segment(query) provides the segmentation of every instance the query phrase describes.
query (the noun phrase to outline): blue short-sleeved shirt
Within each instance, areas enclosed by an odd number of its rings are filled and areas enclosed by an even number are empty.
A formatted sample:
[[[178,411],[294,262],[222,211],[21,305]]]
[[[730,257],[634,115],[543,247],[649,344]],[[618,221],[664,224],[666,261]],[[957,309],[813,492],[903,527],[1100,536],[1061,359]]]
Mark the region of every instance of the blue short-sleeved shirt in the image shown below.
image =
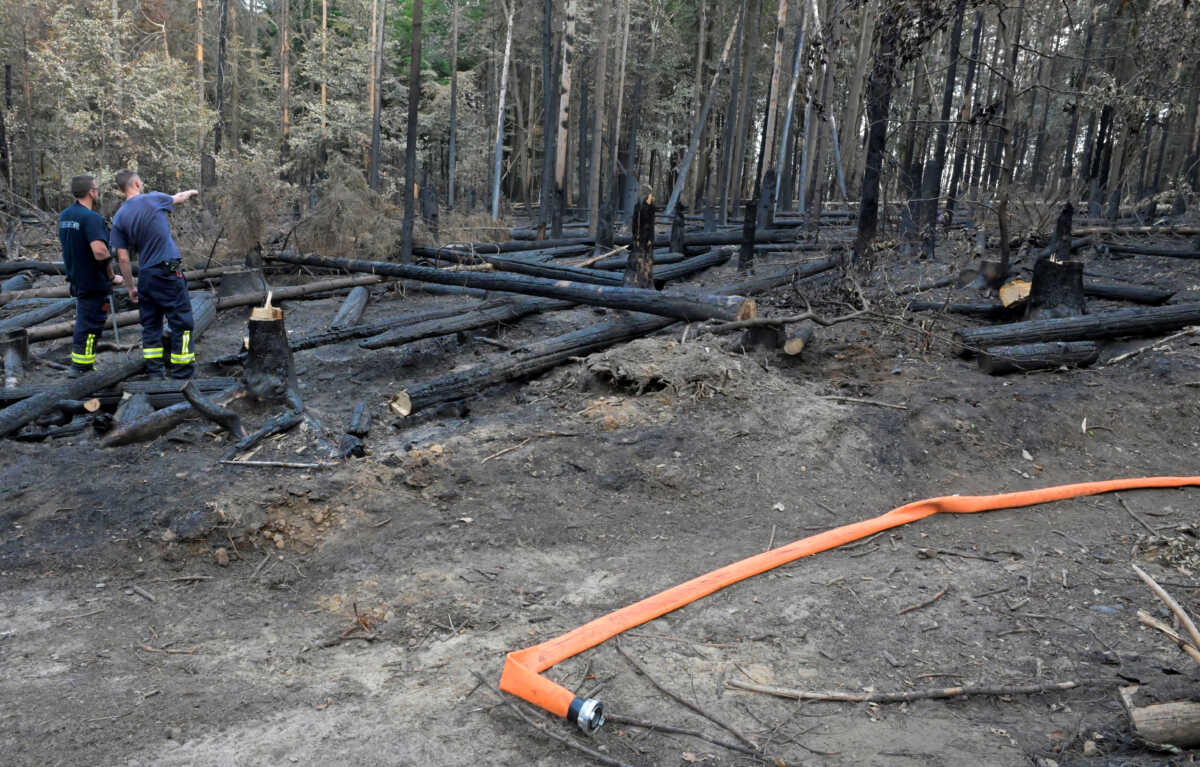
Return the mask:
[[[165,262],[180,260],[181,256],[172,238],[166,213],[173,210],[173,197],[162,192],[145,192],[127,200],[117,212],[113,219],[111,247],[138,251],[139,270],[143,270]]]
[[[111,287],[102,261],[97,261],[92,251],[91,242],[98,241],[108,243],[108,230],[102,215],[77,202],[61,212],[58,222],[58,233],[62,249],[62,256],[67,276],[75,294],[90,292],[108,292]]]

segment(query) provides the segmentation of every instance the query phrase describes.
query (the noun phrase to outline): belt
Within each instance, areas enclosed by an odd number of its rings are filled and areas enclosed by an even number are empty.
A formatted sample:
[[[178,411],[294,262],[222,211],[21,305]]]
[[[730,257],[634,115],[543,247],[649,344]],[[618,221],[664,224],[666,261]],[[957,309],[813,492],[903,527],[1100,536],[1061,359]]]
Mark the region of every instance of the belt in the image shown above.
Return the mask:
[[[179,270],[181,266],[181,260],[175,260],[173,261],[161,262],[153,267],[169,272],[175,272]]]

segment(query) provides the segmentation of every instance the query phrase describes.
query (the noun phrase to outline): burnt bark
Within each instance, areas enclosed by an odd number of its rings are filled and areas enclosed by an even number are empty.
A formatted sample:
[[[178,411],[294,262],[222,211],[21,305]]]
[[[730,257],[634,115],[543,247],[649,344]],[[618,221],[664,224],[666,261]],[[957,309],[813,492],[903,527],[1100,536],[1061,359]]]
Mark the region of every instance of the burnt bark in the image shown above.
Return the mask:
[[[1030,320],[991,327],[956,330],[954,337],[964,353],[992,347],[1040,342],[1108,339],[1117,337],[1156,335],[1174,331],[1186,326],[1200,323],[1200,302],[1156,307],[1123,309],[1067,318]]]
[[[629,263],[624,274],[623,282],[624,286],[646,289],[653,289],[653,252],[655,237],[655,214],[652,195],[648,195],[635,204],[633,219],[633,244],[629,259]]]
[[[1099,357],[1099,345],[1093,341],[1083,341],[1067,342],[1054,342],[992,347],[981,353],[978,358],[978,365],[982,371],[991,375],[1000,375],[1012,372],[1026,372],[1067,367],[1085,367],[1094,363]]]

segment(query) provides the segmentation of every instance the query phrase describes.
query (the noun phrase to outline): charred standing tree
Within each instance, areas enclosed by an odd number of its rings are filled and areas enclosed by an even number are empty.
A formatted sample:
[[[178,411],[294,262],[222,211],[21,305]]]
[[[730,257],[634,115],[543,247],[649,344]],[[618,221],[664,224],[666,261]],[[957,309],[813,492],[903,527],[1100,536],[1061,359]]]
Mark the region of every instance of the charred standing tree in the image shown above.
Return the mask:
[[[939,121],[937,127],[933,158],[926,166],[922,185],[923,227],[922,231],[925,253],[928,258],[933,258],[936,240],[937,211],[941,177],[946,154],[947,136],[959,54],[966,0],[957,0],[954,19],[947,50],[948,64]]]
[[[756,227],[758,200],[754,199],[746,203],[743,220],[743,229],[738,262],[738,272],[747,273],[753,270],[755,254],[754,250]]]
[[[902,10],[897,3],[887,3],[883,9],[879,25],[879,44],[869,82],[867,100],[868,132],[865,169],[863,179],[858,225],[853,251],[854,259],[865,260],[877,228],[881,169],[887,136],[887,120],[890,107],[898,54],[899,26]]]
[[[982,11],[978,11],[975,16],[975,27],[972,40],[972,47],[964,84],[959,123],[956,129],[957,137],[954,163],[948,188],[944,220],[946,230],[952,224],[959,186],[967,158],[970,133],[971,107],[975,84],[975,79],[980,52],[984,15]]]
[[[655,213],[652,195],[647,195],[635,205],[633,219],[633,246],[624,276],[624,286],[631,287],[653,289],[654,285],[653,272],[653,254],[655,235]]]
[[[413,0],[412,12],[410,73],[408,95],[408,114],[406,134],[404,208],[404,217],[402,227],[400,260],[404,263],[411,263],[413,259],[414,194],[416,181],[416,147],[418,123],[418,111],[420,100],[420,74],[423,0]],[[286,348],[286,337],[284,343]]]
[[[566,25],[561,47],[562,51],[560,62],[560,82],[558,98],[558,110],[557,141],[555,149],[554,203],[552,211],[552,237],[559,238],[562,228],[562,218],[566,203],[566,184],[568,137],[573,58],[576,41],[575,36],[578,0],[567,0],[566,11]]]

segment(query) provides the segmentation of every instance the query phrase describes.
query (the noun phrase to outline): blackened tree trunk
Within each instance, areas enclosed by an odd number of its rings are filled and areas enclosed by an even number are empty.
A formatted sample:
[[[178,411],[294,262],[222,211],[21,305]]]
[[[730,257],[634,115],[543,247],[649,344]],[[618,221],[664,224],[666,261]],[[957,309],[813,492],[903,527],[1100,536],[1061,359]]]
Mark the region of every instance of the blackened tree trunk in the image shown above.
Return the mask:
[[[597,10],[599,31],[595,54],[599,58],[596,63],[595,98],[590,158],[590,173],[586,188],[587,200],[589,204],[589,234],[595,237],[599,223],[599,210],[601,202],[601,180],[603,168],[603,147],[604,121],[606,116],[606,98],[609,38],[611,22],[608,2],[602,2]]]
[[[556,134],[555,127],[556,110],[553,86],[553,69],[552,0],[544,0],[543,21],[542,74],[543,108],[543,157],[541,195],[537,228],[544,230],[549,223],[550,201],[553,191],[553,182],[551,158],[554,154],[553,138]]]
[[[370,95],[371,99],[372,121],[368,176],[368,184],[371,189],[378,191],[380,180],[381,119],[381,100],[383,57],[383,47],[386,3],[378,3],[379,7],[376,17],[376,26],[372,31],[374,42],[372,67],[373,75]]]
[[[449,135],[447,181],[448,179],[447,200],[448,210],[454,210],[455,202],[457,134],[457,104],[458,78],[457,73],[459,6],[456,1],[452,3],[451,41],[450,64],[451,72],[449,116]],[[548,57],[548,49],[544,55]]]
[[[748,0],[742,0],[735,32],[738,39],[730,85],[730,100],[726,113],[721,148],[721,156],[718,174],[719,200],[719,219],[722,226],[728,223],[731,167],[733,156],[733,141],[737,120],[737,110],[743,53],[745,46],[744,24]]]
[[[966,0],[957,0],[953,24],[949,40],[947,54],[948,64],[941,108],[940,121],[937,127],[935,148],[932,160],[925,168],[922,192],[924,214],[924,243],[927,257],[932,258],[934,254],[936,225],[940,182],[946,151],[948,125],[951,111]]]
[[[408,116],[406,133],[404,219],[402,227],[401,262],[410,263],[413,259],[414,186],[416,182],[416,144],[418,124],[418,112],[420,100],[420,73],[423,0],[413,0],[412,13],[410,74],[408,96]]]
[[[215,96],[217,119],[214,128],[213,154],[219,156],[222,150],[223,129],[227,121],[226,108],[224,96],[224,77],[227,55],[228,5],[228,0],[220,0],[218,6],[218,43]]]
[[[654,289],[653,270],[653,258],[655,215],[652,195],[647,195],[635,205],[633,215],[633,244],[628,265],[624,274],[624,286],[650,289]]]
[[[566,182],[569,114],[572,80],[572,67],[575,43],[577,0],[568,0],[566,8],[566,24],[562,46],[562,55],[560,61],[560,77],[555,174],[554,207],[552,217],[553,236],[557,239],[561,234],[562,216],[566,203]]]
[[[505,5],[506,23],[506,35],[497,110],[493,163],[493,175],[491,209],[491,219],[496,220],[499,215],[499,204],[503,162],[505,104],[507,93],[512,44],[513,21],[515,1],[511,4]],[[408,142],[412,144],[411,135]],[[410,96],[413,92],[410,85]],[[414,129],[410,123],[410,130]]]
[[[1076,138],[1079,125],[1079,105],[1076,101],[1069,104],[1070,118],[1067,131],[1063,161],[1060,173],[1060,179],[1069,187],[1074,171]],[[1071,88],[1076,92],[1081,92],[1086,84],[1087,73],[1094,34],[1095,24],[1095,12],[1089,15],[1082,59],[1079,63]]]
[[[882,9],[878,31],[879,37],[877,51],[868,86],[867,101],[868,136],[858,225],[853,251],[854,257],[869,268],[868,251],[877,229],[881,169],[887,134],[887,122],[891,101],[897,61],[897,47],[899,39],[899,23],[902,12],[895,4],[888,4]]]
[[[977,11],[975,17],[975,26],[972,42],[972,49],[964,84],[959,124],[956,129],[958,138],[954,164],[947,194],[945,221],[947,229],[952,221],[959,186],[968,154],[972,110],[973,90],[981,46],[984,15],[982,11]]]

